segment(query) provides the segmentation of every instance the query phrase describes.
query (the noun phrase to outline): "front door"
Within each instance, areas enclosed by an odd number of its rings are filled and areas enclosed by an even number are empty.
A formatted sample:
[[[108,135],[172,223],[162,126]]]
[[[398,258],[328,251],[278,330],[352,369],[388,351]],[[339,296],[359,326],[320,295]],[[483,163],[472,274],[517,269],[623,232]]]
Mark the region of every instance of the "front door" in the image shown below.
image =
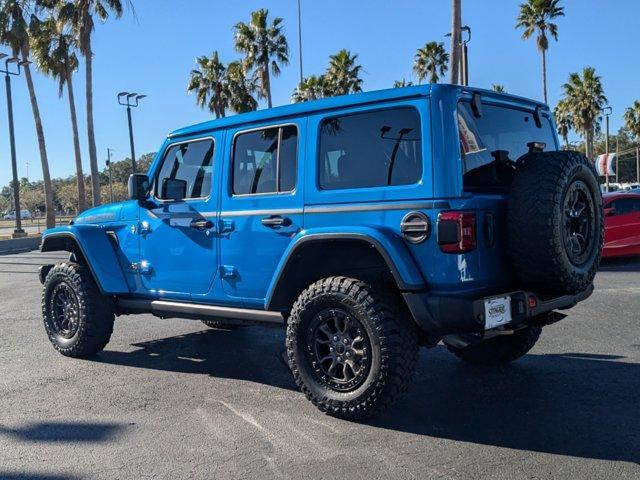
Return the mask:
[[[191,296],[205,294],[210,290],[218,269],[216,228],[217,212],[216,164],[218,139],[213,136],[167,144],[160,166],[154,169],[150,198],[141,208],[138,227],[140,238],[140,260],[137,267],[143,289],[149,296],[189,300]]]
[[[259,307],[263,305],[271,281],[285,251],[302,227],[303,215],[303,196],[298,181],[299,175],[298,166],[304,163],[298,160],[304,123],[295,121],[284,125],[271,126],[245,131],[231,131],[227,133],[231,154],[230,167],[225,169],[225,179],[221,193],[220,235],[221,271],[224,293],[232,299],[241,299],[247,307]]]

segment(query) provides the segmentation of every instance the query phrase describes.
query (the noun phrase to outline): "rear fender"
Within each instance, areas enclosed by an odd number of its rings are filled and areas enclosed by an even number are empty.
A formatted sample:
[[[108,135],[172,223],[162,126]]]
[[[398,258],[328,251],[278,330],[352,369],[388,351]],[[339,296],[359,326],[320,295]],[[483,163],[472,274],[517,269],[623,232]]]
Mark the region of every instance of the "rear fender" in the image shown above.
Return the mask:
[[[359,241],[373,246],[383,258],[401,291],[413,291],[425,289],[425,280],[402,239],[392,232],[387,232],[382,229],[372,227],[354,226],[352,227],[342,227],[338,230],[326,228],[303,230],[296,235],[281,260],[269,288],[265,303],[266,308],[269,308],[274,295],[286,275],[287,267],[300,249],[312,242],[323,242],[335,240],[348,240]]]
[[[86,261],[95,281],[103,295],[110,295],[125,294],[130,292],[127,282],[113,247],[102,227],[98,225],[84,224],[66,226],[49,229],[44,233],[41,248],[41,252],[56,251],[79,251]]]

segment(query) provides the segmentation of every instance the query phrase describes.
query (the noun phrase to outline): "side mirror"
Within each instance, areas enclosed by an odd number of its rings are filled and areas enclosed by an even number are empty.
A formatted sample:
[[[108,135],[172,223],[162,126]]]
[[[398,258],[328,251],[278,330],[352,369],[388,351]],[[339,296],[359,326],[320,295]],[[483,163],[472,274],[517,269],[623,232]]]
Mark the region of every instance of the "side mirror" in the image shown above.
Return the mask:
[[[162,182],[161,193],[161,198],[164,200],[183,200],[186,196],[187,184],[186,180],[168,178],[164,178]]]
[[[607,216],[614,216],[616,213],[615,207],[608,207],[604,209],[604,215]]]
[[[147,198],[149,194],[149,180],[147,175],[143,174],[136,174],[138,173],[130,175],[128,182],[128,190],[129,198],[133,200],[143,200]]]

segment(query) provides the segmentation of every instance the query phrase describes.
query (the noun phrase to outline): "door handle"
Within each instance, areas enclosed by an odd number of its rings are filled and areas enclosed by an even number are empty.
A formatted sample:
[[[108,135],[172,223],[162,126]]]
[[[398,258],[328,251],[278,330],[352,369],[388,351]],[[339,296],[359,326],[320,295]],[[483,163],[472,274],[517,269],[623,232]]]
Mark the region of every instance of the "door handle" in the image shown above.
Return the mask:
[[[210,229],[213,227],[213,222],[209,220],[203,219],[193,219],[190,223],[190,228],[193,228],[198,230],[201,231],[205,230]]]
[[[290,226],[292,223],[291,219],[277,215],[272,216],[263,218],[261,222],[265,226],[272,228],[283,227]]]

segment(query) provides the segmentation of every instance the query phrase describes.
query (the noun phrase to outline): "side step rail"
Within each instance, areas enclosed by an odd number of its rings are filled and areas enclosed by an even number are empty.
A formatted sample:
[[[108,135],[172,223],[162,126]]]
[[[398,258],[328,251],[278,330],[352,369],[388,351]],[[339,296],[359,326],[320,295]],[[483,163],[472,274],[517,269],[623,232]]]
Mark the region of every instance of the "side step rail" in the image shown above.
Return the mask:
[[[162,318],[183,318],[201,320],[218,320],[230,323],[247,324],[257,324],[284,325],[285,319],[281,312],[239,308],[226,307],[192,303],[162,300],[129,299],[121,298],[116,301],[121,314],[136,313],[150,313]]]

